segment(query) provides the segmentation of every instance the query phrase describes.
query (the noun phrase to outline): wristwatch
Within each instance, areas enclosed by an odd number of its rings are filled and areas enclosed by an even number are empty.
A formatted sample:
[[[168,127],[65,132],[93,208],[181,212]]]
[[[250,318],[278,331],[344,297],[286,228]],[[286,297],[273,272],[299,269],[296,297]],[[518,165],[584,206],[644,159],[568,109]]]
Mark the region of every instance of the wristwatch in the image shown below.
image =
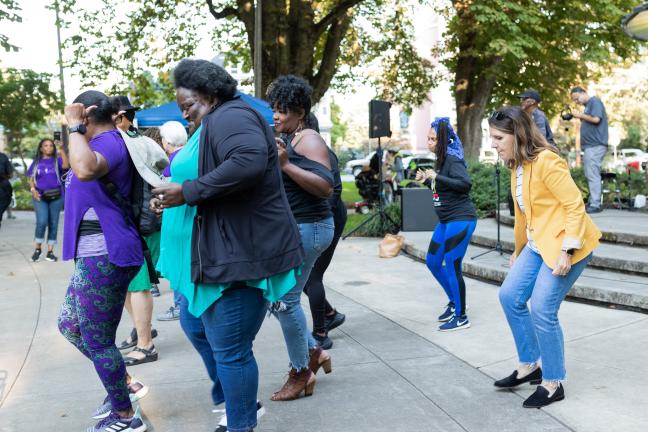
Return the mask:
[[[75,133],[79,133],[82,135],[84,135],[87,131],[87,130],[86,126],[82,123],[81,124],[71,127],[68,130],[69,134]]]

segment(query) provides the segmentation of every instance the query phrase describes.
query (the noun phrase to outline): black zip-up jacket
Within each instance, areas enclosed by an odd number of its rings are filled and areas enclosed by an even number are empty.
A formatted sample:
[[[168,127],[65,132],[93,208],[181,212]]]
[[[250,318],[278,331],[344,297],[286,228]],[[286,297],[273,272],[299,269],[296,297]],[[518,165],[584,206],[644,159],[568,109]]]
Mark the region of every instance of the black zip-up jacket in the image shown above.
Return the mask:
[[[193,229],[192,242],[192,281],[206,283],[225,283],[265,278],[291,269],[300,265],[304,258],[300,235],[284,191],[275,142],[271,129],[258,113],[237,97],[217,106],[203,119],[199,150],[199,179],[183,183],[183,194],[187,204],[197,206],[197,214]]]

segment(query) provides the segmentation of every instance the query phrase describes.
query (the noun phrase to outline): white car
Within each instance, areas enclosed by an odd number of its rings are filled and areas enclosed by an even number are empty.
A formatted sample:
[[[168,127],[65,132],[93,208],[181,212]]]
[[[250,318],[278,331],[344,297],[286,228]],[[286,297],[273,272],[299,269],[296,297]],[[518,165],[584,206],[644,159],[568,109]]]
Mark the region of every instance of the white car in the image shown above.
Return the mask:
[[[345,172],[351,174],[355,177],[362,171],[363,166],[368,166],[371,158],[375,153],[375,151],[369,154],[369,155],[362,159],[358,159],[352,160],[346,163],[345,168]]]
[[[627,149],[622,149],[618,151],[618,155],[624,159],[626,163],[637,162],[642,163],[648,161],[648,153],[646,153],[640,149],[631,148]]]
[[[14,171],[21,175],[26,175],[26,170],[23,164],[21,159],[18,157],[11,159],[11,163],[13,167]],[[33,162],[34,161],[30,158],[24,158],[24,161],[26,165],[27,169],[29,169],[29,168]]]

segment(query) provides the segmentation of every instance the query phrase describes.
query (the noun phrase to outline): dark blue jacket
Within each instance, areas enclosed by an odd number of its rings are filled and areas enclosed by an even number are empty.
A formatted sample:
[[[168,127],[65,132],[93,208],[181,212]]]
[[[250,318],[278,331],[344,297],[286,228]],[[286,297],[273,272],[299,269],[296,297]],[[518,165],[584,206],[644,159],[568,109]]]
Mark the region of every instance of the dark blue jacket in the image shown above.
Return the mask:
[[[289,270],[300,265],[304,258],[299,231],[290,209],[284,190],[274,137],[269,126],[260,115],[237,97],[215,107],[203,120],[200,140],[198,169],[199,179],[183,183],[183,195],[188,204],[198,206],[192,237],[192,278],[194,282],[215,283],[225,283],[264,278]]]

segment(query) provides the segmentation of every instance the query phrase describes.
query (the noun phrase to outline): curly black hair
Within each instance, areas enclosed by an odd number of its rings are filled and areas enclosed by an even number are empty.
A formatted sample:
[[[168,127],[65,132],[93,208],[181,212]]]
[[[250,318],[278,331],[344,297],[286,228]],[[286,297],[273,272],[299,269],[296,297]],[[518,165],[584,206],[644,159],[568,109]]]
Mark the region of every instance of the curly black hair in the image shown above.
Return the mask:
[[[271,107],[276,107],[282,110],[288,110],[294,112],[299,112],[303,110],[305,118],[310,112],[312,103],[311,98],[313,90],[309,83],[303,78],[293,75],[283,75],[275,79],[269,86],[267,90],[267,99]]]
[[[94,106],[98,107],[89,113],[89,118],[99,124],[113,123],[112,115],[118,113],[118,106],[113,99],[101,92],[93,90],[89,90],[80,94],[73,102],[82,104],[87,108],[94,105]]]
[[[204,60],[183,59],[176,67],[174,71],[174,84],[176,88],[180,87],[198,92],[204,96],[217,98],[221,101],[225,101],[233,99],[236,94],[238,82],[226,71],[221,67],[211,62]]]

